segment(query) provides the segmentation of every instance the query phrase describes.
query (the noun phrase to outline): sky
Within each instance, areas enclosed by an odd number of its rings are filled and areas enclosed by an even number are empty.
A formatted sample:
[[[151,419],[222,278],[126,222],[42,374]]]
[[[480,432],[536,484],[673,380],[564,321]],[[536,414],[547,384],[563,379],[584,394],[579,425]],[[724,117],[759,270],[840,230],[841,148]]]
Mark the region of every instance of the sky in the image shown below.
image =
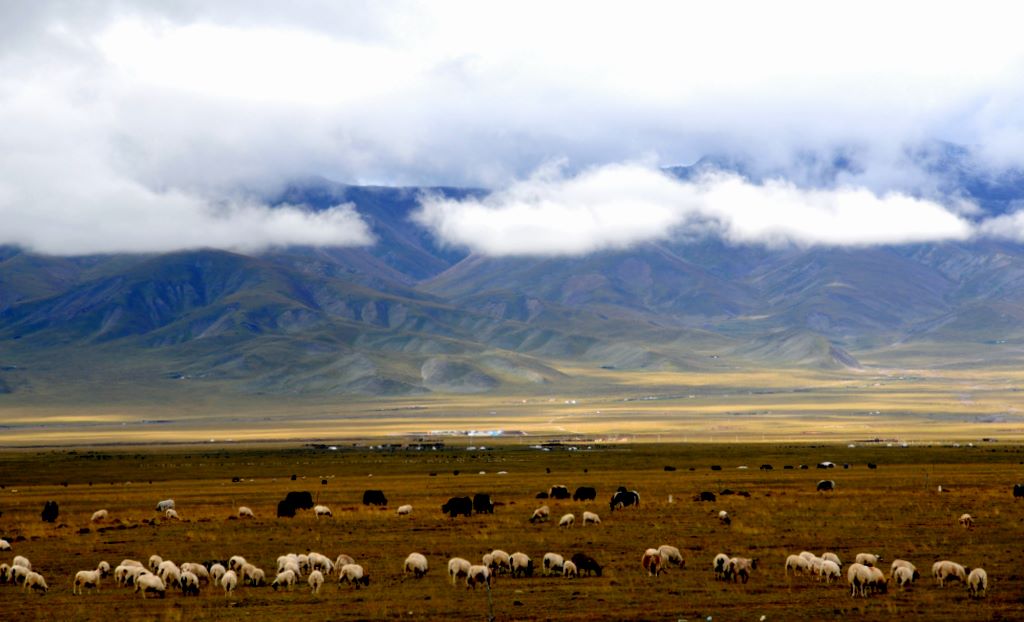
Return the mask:
[[[301,206],[268,206],[265,199],[290,180],[317,175],[350,184],[474,186],[494,190],[488,197],[454,201],[426,194],[414,218],[441,241],[488,255],[578,255],[695,233],[715,235],[733,244],[859,246],[998,237],[1024,241],[1024,212],[988,216],[948,187],[921,156],[948,142],[968,148],[970,169],[991,177],[1024,166],[1024,40],[1018,33],[1024,8],[1013,3],[877,2],[324,2],[16,1],[0,3],[0,242],[47,254],[154,252],[207,247],[253,252],[284,245],[368,245],[375,237],[354,206],[343,204],[317,214]],[[704,156],[735,158],[747,173],[708,170],[685,181],[664,174],[662,167],[692,164]]]

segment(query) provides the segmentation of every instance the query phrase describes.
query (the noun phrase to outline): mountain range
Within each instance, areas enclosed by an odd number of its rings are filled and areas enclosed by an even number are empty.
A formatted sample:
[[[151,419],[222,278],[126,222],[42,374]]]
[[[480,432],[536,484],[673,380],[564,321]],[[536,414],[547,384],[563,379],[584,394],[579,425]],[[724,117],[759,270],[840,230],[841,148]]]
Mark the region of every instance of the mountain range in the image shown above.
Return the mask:
[[[1024,245],[993,240],[857,248],[731,246],[715,238],[650,243],[578,257],[487,257],[442,245],[409,218],[424,191],[455,198],[484,195],[483,189],[365,187],[314,178],[293,182],[270,202],[320,209],[351,202],[373,231],[377,243],[359,248],[286,248],[251,256],[213,249],[162,254],[59,257],[35,255],[12,247],[0,248],[0,393],[8,399],[115,397],[127,387],[174,392],[180,387],[213,395],[412,395],[429,393],[550,392],[573,381],[571,369],[586,366],[631,372],[792,367],[827,369],[1015,365],[1024,360]],[[991,213],[1006,212],[1024,192],[1024,176],[981,177],[952,157],[941,165],[949,184]],[[709,160],[668,172],[685,178],[700,168],[722,164]]]

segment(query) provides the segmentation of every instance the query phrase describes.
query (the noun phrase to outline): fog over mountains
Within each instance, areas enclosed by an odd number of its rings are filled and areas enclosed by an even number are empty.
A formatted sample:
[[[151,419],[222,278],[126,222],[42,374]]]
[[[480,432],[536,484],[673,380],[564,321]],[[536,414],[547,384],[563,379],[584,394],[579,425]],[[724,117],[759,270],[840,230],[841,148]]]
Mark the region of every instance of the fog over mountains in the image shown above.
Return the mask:
[[[952,218],[972,232],[934,241],[915,241],[912,226],[904,243],[802,243],[787,233],[756,241],[729,238],[730,229],[688,216],[666,232],[555,252],[544,246],[521,253],[485,252],[449,242],[426,213],[430,205],[486,204],[491,195],[483,189],[349,186],[319,178],[298,179],[265,199],[268,204],[312,214],[344,205],[358,215],[374,242],[360,247],[298,246],[242,253],[219,250],[189,250],[164,253],[53,256],[31,253],[12,246],[0,248],[0,392],[23,396],[44,395],[62,385],[83,396],[149,387],[206,388],[231,395],[411,395],[434,392],[550,391],[572,381],[568,367],[579,365],[637,371],[796,367],[839,370],[878,367],[994,366],[1021,363],[1024,335],[1024,246],[1007,236],[983,234],[1002,218],[1011,218],[1024,189],[1024,176],[1013,171],[983,176],[967,166],[958,147],[943,146],[944,156],[931,164],[944,193],[974,207]],[[667,168],[662,176],[686,182],[711,170],[757,185],[767,180],[738,162],[709,157],[690,167]],[[852,164],[839,158],[818,169],[822,186]]]

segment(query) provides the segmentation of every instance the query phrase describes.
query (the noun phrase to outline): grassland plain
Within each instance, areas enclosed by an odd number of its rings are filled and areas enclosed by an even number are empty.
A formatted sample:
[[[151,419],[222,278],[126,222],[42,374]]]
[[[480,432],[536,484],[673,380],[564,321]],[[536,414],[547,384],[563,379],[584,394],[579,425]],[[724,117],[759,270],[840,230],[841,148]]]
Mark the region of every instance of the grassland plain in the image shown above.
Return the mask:
[[[27,555],[52,589],[42,597],[0,584],[0,618],[28,620],[186,620],[487,619],[488,593],[452,586],[444,570],[451,555],[476,560],[494,548],[527,553],[538,563],[545,552],[592,554],[606,568],[602,578],[499,577],[491,594],[496,619],[647,620],[812,620],[857,618],[871,620],[1015,620],[1024,617],[1024,556],[1021,552],[1024,501],[1012,498],[1012,483],[1024,480],[1024,448],[1016,445],[926,446],[767,444],[631,444],[545,452],[508,442],[485,451],[453,446],[441,451],[384,451],[343,444],[337,451],[291,446],[20,450],[0,452],[0,536],[12,541],[15,549],[0,556]],[[291,593],[243,586],[229,599],[217,588],[205,587],[200,597],[169,596],[147,600],[106,580],[101,591],[73,597],[70,583],[75,571],[156,553],[180,563],[239,555],[271,572],[279,554],[310,551],[351,554],[371,574],[371,586],[358,590],[332,582],[316,597],[302,584]],[[784,577],[785,556],[802,551],[836,551],[846,563],[861,551],[912,560],[925,575],[912,589],[864,598],[851,598],[847,587]],[[987,598],[971,600],[961,585],[938,588],[928,575],[932,562],[946,558],[987,569],[993,583]],[[308,490],[334,510],[334,519],[316,519],[307,511],[290,520],[274,518],[276,503],[288,490]],[[747,585],[714,581],[710,560],[719,551],[758,558],[760,565]],[[665,543],[680,547],[688,564],[656,578],[645,576],[638,563],[643,549]],[[494,514],[450,519],[438,507],[451,495],[488,492],[498,504]],[[538,501],[534,494],[554,484],[596,486],[597,502]],[[641,491],[641,508],[609,512],[607,498],[619,484]],[[402,577],[402,560],[413,550],[426,554],[432,570],[421,580]],[[602,525],[559,529],[557,516],[588,509],[600,513]],[[692,501],[696,492],[728,488],[749,491],[752,497],[722,496],[714,503]],[[390,501],[387,510],[361,506],[361,494],[366,488],[382,488]],[[164,521],[153,510],[157,499],[174,498],[183,521]],[[58,500],[62,511],[56,525],[42,523],[38,515],[46,499]],[[540,503],[551,505],[553,521],[533,525],[526,519]],[[816,493],[815,482],[825,476],[838,482],[835,494]],[[239,504],[254,508],[256,520],[230,520]],[[88,523],[93,510],[108,508],[110,520],[101,526]],[[969,511],[978,521],[973,531],[957,526],[957,516]],[[732,526],[720,525],[715,513],[723,508],[733,516]],[[412,516],[396,516],[395,507],[408,502],[415,507]],[[818,470],[813,466],[824,459],[839,463],[838,469]],[[809,470],[782,468],[810,464]]]

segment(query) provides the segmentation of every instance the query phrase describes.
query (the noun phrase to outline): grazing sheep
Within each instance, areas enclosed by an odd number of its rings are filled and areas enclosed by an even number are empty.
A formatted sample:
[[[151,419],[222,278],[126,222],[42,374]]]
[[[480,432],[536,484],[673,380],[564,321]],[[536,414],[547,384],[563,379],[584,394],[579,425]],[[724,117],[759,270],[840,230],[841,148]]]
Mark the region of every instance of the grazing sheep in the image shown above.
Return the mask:
[[[110,576],[111,572],[111,568],[108,562],[102,560],[97,566],[96,570],[99,572],[101,577],[106,577]]]
[[[798,555],[789,555],[786,560],[785,567],[785,576],[789,577],[791,569],[794,576],[798,574],[809,574],[811,571],[811,562],[805,557]]]
[[[428,571],[428,562],[425,556],[419,553],[414,552],[409,554],[405,560],[403,574],[412,573],[415,578],[422,578]]]
[[[920,575],[915,566],[911,562],[900,559],[896,559],[891,563],[890,574],[894,574],[897,569],[901,567],[905,567],[909,569],[911,574],[912,580],[916,580],[920,578]]]
[[[195,573],[188,571],[182,571],[179,582],[180,587],[184,596],[190,596],[188,595],[198,596],[200,591],[200,579]]]
[[[448,572],[451,578],[452,584],[454,587],[457,579],[468,576],[471,565],[469,561],[463,558],[456,557],[450,559],[448,563]]]
[[[868,553],[858,553],[855,558],[855,562],[869,567],[877,566],[878,562],[883,561],[883,559],[880,555]]]
[[[238,576],[234,570],[227,570],[221,578],[219,582],[225,593],[225,597],[230,596],[231,592],[237,589],[238,583]]]
[[[164,598],[166,594],[166,587],[162,579],[156,575],[142,570],[142,573],[134,579],[135,592],[140,594],[144,599],[148,593],[156,593],[160,598]]]
[[[10,566],[5,563],[0,563],[0,583],[5,583],[9,582],[10,576]]]
[[[11,565],[13,566],[20,567],[30,570],[33,568],[29,560],[25,556],[18,555],[13,558]]]
[[[728,563],[728,573],[732,578],[735,583],[740,578],[745,585],[748,581],[751,573],[757,566],[757,560],[748,558],[732,557]]]
[[[228,564],[227,568],[236,572],[240,572],[242,568],[247,562],[245,558],[239,555],[235,555],[228,559]]]
[[[11,545],[8,541],[4,539],[0,539],[0,551],[8,551],[12,549]]]
[[[158,502],[155,511],[160,512],[164,512],[168,509],[175,509],[175,503],[173,499],[169,499]]]
[[[891,573],[891,578],[896,585],[903,589],[912,584],[915,579],[915,571],[907,566],[896,566]]]
[[[226,572],[226,568],[218,563],[210,566],[209,572],[210,577],[212,585],[219,585],[221,580]]]
[[[200,580],[210,581],[210,574],[206,567],[198,563],[184,562],[180,567],[183,576],[185,572],[189,572],[195,575]]]
[[[28,576],[32,571],[22,566],[12,566],[9,571],[10,582],[16,585],[24,583]]]
[[[730,559],[728,555],[724,553],[718,553],[713,560],[713,567],[716,579],[720,580],[724,580],[728,578],[727,572],[729,559]]]
[[[324,575],[318,570],[313,570],[308,577],[307,581],[310,586],[312,594],[317,595],[324,582]]]
[[[358,564],[347,564],[342,567],[340,572],[339,583],[348,583],[354,585],[358,589],[360,585],[368,586],[370,581],[362,566]]]
[[[323,516],[329,517],[333,517],[333,513],[329,507],[324,505],[318,505],[314,507],[314,513],[316,518]]]
[[[870,579],[869,567],[859,562],[855,562],[848,567],[847,572],[847,579],[851,590],[850,595],[855,598],[858,594],[862,596],[866,596],[866,582]]]
[[[143,566],[142,562],[135,560],[125,558],[119,565],[127,567],[130,566],[134,566],[139,567]]]
[[[551,552],[547,552],[542,559],[542,565],[545,575],[558,574],[562,573],[564,565],[564,559],[561,555]]]
[[[533,571],[533,563],[531,558],[522,552],[515,552],[510,556],[511,572],[513,577],[521,576],[532,577]]]
[[[340,575],[341,568],[345,565],[350,564],[354,564],[355,560],[350,556],[346,554],[339,554],[335,561],[335,567],[338,571]]]
[[[33,590],[44,594],[48,591],[48,586],[44,578],[38,572],[29,571],[24,581],[22,588],[23,591]]]
[[[934,563],[932,569],[933,578],[935,577],[940,587],[944,587],[948,580],[956,580],[966,584],[967,578],[967,569],[963,566],[957,563],[947,560],[943,560]]]
[[[485,584],[489,587],[493,582],[493,575],[491,574],[490,569],[482,565],[472,565],[470,568],[466,577],[466,581],[467,589],[472,588],[475,590],[476,584]]]
[[[544,522],[550,519],[550,509],[547,505],[543,505],[535,510],[532,515],[530,519],[530,523]]]
[[[271,586],[275,591],[281,587],[287,587],[288,590],[292,590],[296,582],[296,573],[290,569],[285,569],[277,574]]]
[[[831,560],[822,559],[819,573],[821,577],[825,579],[826,583],[830,584],[835,580],[841,580],[841,570],[840,565]]]
[[[101,509],[94,512],[91,517],[90,522],[101,522],[107,519],[108,515],[108,511],[105,509]]]
[[[494,549],[489,555],[490,559],[483,564],[486,565],[495,573],[500,574],[503,572],[511,572],[512,568],[510,555],[506,552],[499,549]]]
[[[311,570],[318,570],[327,575],[331,574],[334,568],[334,564],[327,556],[314,552],[308,554],[307,559]]]
[[[647,548],[643,554],[641,560],[641,564],[643,568],[649,576],[657,576],[662,572],[664,562],[659,549]]]
[[[726,510],[722,510],[718,512],[718,517],[721,524],[726,525],[731,525],[731,518]]]
[[[582,515],[582,523],[585,527],[588,524],[600,524],[601,522],[599,515],[593,512],[588,511],[584,511]]]
[[[960,525],[967,529],[973,529],[974,525],[974,520],[972,516],[968,513],[964,513],[959,517],[958,522]]]
[[[824,552],[821,557],[822,560],[831,561],[841,568],[843,564],[840,559],[835,553],[831,552]]]
[[[167,560],[163,560],[158,566],[154,573],[162,578],[167,584],[174,584],[180,576],[180,569],[173,561]]]
[[[981,568],[973,568],[970,573],[967,580],[967,586],[970,597],[979,598],[986,594],[988,582],[987,572]]]
[[[237,511],[237,515],[239,519],[253,518],[254,520],[255,516],[252,509],[246,506],[240,506]]]
[[[664,544],[659,546],[657,550],[663,559],[663,566],[666,566],[670,564],[680,567],[685,567],[685,562],[678,548],[667,544]]]
[[[158,555],[155,554],[150,556],[147,565],[148,568],[151,572],[156,573],[159,566],[164,560]]]
[[[398,507],[397,512],[398,515],[411,515],[413,508],[411,504],[405,504],[407,505],[402,505]]]
[[[74,578],[72,594],[82,594],[86,587],[94,588],[99,592],[102,573],[100,570],[83,570],[77,572]]]
[[[568,528],[572,526],[575,522],[575,517],[573,513],[569,513],[562,516],[559,522],[559,527],[564,527]]]
[[[579,572],[575,563],[569,560],[566,560],[563,565],[563,577],[570,578],[579,578]]]

